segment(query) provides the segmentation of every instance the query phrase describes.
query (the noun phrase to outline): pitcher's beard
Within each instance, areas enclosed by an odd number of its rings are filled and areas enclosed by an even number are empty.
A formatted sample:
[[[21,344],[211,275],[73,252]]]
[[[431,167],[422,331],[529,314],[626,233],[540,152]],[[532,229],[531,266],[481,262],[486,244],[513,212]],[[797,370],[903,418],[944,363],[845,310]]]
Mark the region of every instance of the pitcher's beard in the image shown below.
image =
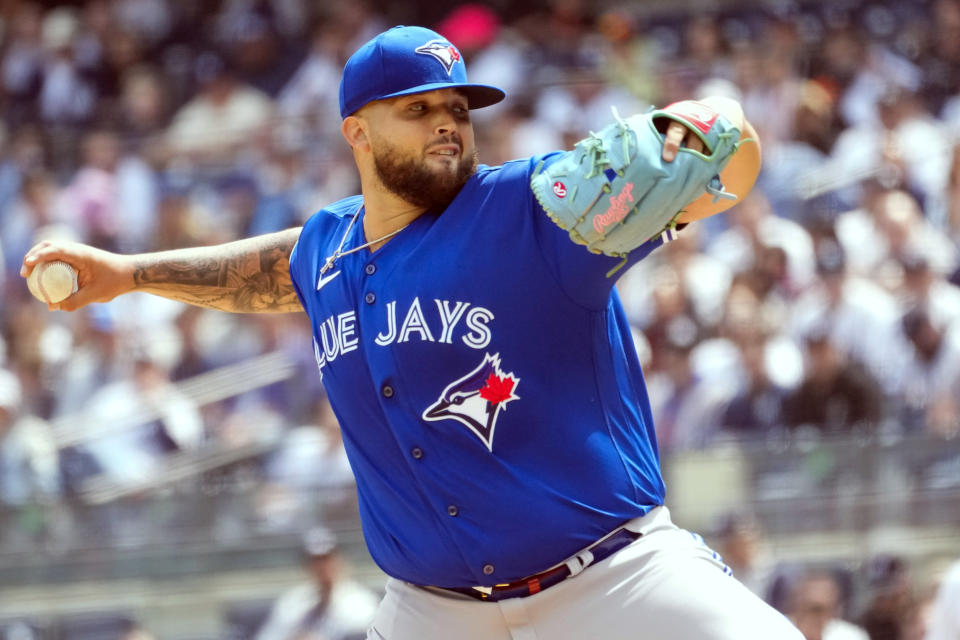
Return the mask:
[[[436,213],[442,213],[453,200],[469,179],[476,172],[478,161],[478,154],[476,150],[471,154],[460,159],[454,172],[440,171],[429,167],[424,159],[418,159],[407,156],[397,147],[385,140],[379,140],[373,155],[376,172],[379,179],[391,192],[409,203]]]

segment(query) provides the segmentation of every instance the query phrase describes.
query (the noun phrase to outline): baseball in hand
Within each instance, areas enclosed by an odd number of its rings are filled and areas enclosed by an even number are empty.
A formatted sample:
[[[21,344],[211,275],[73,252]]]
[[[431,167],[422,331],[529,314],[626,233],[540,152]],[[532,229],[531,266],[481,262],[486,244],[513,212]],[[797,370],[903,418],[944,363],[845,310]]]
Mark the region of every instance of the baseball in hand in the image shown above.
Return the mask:
[[[70,265],[64,261],[39,262],[27,278],[27,285],[32,295],[40,301],[50,304],[57,303],[67,298],[78,290],[77,271]]]

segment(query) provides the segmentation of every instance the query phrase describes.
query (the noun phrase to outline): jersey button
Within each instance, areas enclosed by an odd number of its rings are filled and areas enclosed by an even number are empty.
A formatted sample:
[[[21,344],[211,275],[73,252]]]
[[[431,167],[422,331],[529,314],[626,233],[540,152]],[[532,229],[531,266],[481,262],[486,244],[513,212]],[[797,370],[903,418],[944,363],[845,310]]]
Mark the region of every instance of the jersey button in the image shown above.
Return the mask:
[[[372,292],[367,292],[364,298],[365,302],[369,304],[373,304],[376,300],[376,295]]]
[[[375,264],[371,263],[366,265],[364,270],[367,275],[372,275],[376,272],[377,268]]]
[[[393,397],[394,393],[394,389],[389,385],[384,384],[381,391],[384,397],[389,398]]]
[[[459,511],[458,507],[455,505],[448,505],[447,510],[448,514],[452,517],[456,517],[458,515]]]
[[[491,564],[485,564],[482,568],[482,572],[486,575],[491,575],[495,572],[495,567]]]
[[[418,460],[422,458],[424,454],[423,450],[422,449],[418,447],[414,447],[411,451],[411,453],[412,457]]]

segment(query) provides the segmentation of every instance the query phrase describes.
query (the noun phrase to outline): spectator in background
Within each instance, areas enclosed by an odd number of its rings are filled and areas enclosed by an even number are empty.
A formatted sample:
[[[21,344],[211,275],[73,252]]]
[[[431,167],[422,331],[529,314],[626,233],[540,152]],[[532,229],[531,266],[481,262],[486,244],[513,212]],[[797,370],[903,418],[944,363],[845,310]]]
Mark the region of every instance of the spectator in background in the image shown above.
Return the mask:
[[[725,301],[721,320],[714,331],[697,345],[691,355],[694,368],[703,377],[731,390],[729,402],[749,387],[750,382],[744,352],[751,344],[767,341],[764,358],[772,357],[777,365],[766,369],[766,373],[777,386],[792,387],[800,382],[801,358],[795,347],[791,347],[789,339],[777,333],[782,325],[780,315],[782,310],[765,304],[758,293],[762,288],[755,283],[755,275],[752,271],[734,276]]]
[[[760,60],[755,69],[757,76],[744,92],[743,101],[745,112],[757,115],[756,130],[763,141],[765,154],[769,150],[775,153],[779,147],[793,137],[796,105],[800,103],[805,82],[797,75],[796,44],[796,30],[786,21],[767,20],[756,47]]]
[[[292,529],[301,528],[306,515],[316,511],[319,505],[325,518],[335,518],[339,514],[354,513],[356,498],[355,480],[345,452],[338,423],[324,394],[317,391],[312,414],[300,425],[288,430],[279,439],[279,444],[265,456],[264,469],[265,484],[257,493],[264,497],[262,515],[265,524],[273,527],[286,526]],[[277,505],[288,505],[285,512]]]
[[[302,127],[288,121],[280,121],[274,126],[261,147],[262,157],[257,168],[257,184],[259,196],[246,234],[259,234],[282,230],[299,224],[311,213],[317,199],[318,186],[306,169],[310,152],[302,135]],[[339,187],[346,189],[353,184],[353,180],[343,180]]]
[[[623,86],[641,101],[651,104],[664,104],[659,95],[658,68],[661,61],[657,45],[643,27],[642,17],[623,8],[615,7],[604,12],[597,18],[597,27],[603,38],[603,58],[606,62],[602,71],[609,82]]]
[[[879,385],[859,364],[845,356],[831,341],[826,329],[814,329],[805,337],[806,355],[806,369],[803,383],[784,400],[783,415],[786,424],[793,428],[812,427],[824,433],[846,433],[855,428],[875,429],[885,415],[882,390]]]
[[[350,34],[343,31],[337,23],[319,19],[313,28],[308,54],[293,75],[282,89],[277,99],[278,116],[289,120],[301,130],[301,135],[325,144],[333,143],[339,133],[337,124],[339,110],[338,93],[329,89],[337,85],[344,61],[343,53]]]
[[[901,402],[900,421],[905,429],[917,432],[926,430],[944,437],[950,437],[960,432],[960,338],[959,333],[936,325],[924,309],[915,309],[906,313],[902,322],[902,329],[912,349],[905,364],[897,370],[895,393]]]
[[[776,562],[766,544],[762,528],[756,517],[749,513],[741,511],[732,511],[723,515],[720,519],[714,535],[718,541],[716,548],[737,579],[754,593],[772,605],[776,605],[774,595],[783,579],[777,572]]]
[[[750,269],[737,276],[753,293],[756,297],[766,324],[778,327],[785,326],[788,320],[791,303],[798,294],[791,281],[789,271],[789,259],[784,249],[778,246],[768,246],[764,245],[759,247],[754,263]]]
[[[45,14],[42,29],[42,40],[44,51],[43,70],[37,100],[37,113],[51,134],[48,138],[52,147],[51,159],[58,174],[68,172],[71,167],[81,126],[89,123],[95,114],[97,103],[96,90],[76,56],[75,44],[79,23],[75,9],[68,7],[58,7]]]
[[[79,414],[97,391],[121,376],[124,347],[121,334],[114,319],[107,309],[103,307],[76,316],[72,331],[72,343],[63,358],[51,373],[51,378],[60,390],[54,399],[51,414],[55,419]],[[38,343],[44,339],[42,333],[34,340]],[[22,336],[23,341],[27,343],[27,336]]]
[[[946,233],[955,245],[960,243],[960,142],[953,147],[951,165],[949,174],[946,198],[947,198],[947,226]],[[960,282],[960,268],[951,274],[951,278],[955,283]],[[958,124],[958,138],[960,138],[960,124]],[[960,99],[957,106],[960,107]]]
[[[908,189],[922,197],[929,221],[937,228],[943,229],[947,221],[943,193],[947,183],[950,158],[950,144],[945,127],[926,112],[913,92],[900,88],[893,87],[888,89],[878,102],[879,121],[848,128],[839,136],[833,149],[830,169],[834,174],[863,179],[872,175],[878,176],[886,186]]]
[[[660,359],[661,369],[651,374],[648,381],[649,393],[659,446],[662,452],[704,447],[714,438],[720,415],[735,391],[735,382],[703,377],[693,366],[691,354],[698,341],[698,326],[689,316],[679,315],[669,321],[665,327],[664,340]]]
[[[851,129],[877,126],[881,118],[877,103],[892,90],[914,90],[920,87],[921,71],[904,58],[894,53],[878,39],[871,38],[869,33],[853,23],[850,16],[834,26],[823,38],[815,65],[814,75],[839,97],[839,111],[845,125]]]
[[[52,432],[47,423],[23,411],[23,402],[20,381],[12,372],[0,368],[0,503],[11,505],[21,505],[46,501],[59,496],[58,458]]]
[[[291,429],[284,437],[283,442],[267,463],[267,477],[296,491],[311,495],[317,492],[325,494],[323,498],[332,498],[336,503],[353,494],[354,477],[346,456],[339,426],[328,399],[323,395],[314,402],[312,414],[308,423]]]
[[[304,568],[309,573],[309,581],[291,588],[277,599],[267,620],[257,634],[257,640],[360,640],[365,637],[376,611],[378,600],[375,595],[348,577],[348,566],[340,554],[334,534],[326,528],[318,527],[307,532],[303,539]]]
[[[814,80],[806,80],[799,88],[796,102],[792,102],[792,136],[771,148],[764,137],[764,164],[759,181],[760,186],[768,197],[773,209],[777,214],[802,224],[809,215],[807,200],[818,193],[822,187],[815,183],[837,177],[824,175],[818,169],[827,159],[831,150],[838,130],[834,110],[834,101],[828,90]]]
[[[890,250],[880,222],[885,196],[890,191],[875,179],[867,179],[860,183],[857,192],[858,201],[849,210],[839,212],[833,220],[834,233],[844,252],[852,274],[887,284],[890,279],[880,268],[889,258]]]
[[[116,172],[121,153],[120,141],[114,132],[103,130],[95,130],[86,134],[82,142],[81,165],[61,194],[59,206],[61,219],[72,229],[76,237],[102,247],[116,250],[121,212],[118,206]]]
[[[877,223],[884,238],[889,259],[894,261],[910,255],[920,256],[926,259],[931,269],[942,275],[950,275],[958,265],[958,250],[941,229],[937,228],[924,218],[924,212],[915,196],[905,191],[892,190],[882,195],[880,199]]]
[[[179,353],[179,338],[169,330],[165,336],[156,328],[150,340],[134,347],[132,369],[129,375],[98,390],[90,400],[83,419],[70,423],[71,429],[81,431],[82,448],[96,461],[97,471],[123,489],[148,487],[154,482],[166,456],[172,453],[199,449],[205,439],[205,428],[200,414],[192,400],[170,382],[170,370]],[[71,478],[74,488],[82,488],[87,477]]]
[[[43,43],[41,37],[43,14],[41,6],[34,2],[25,2],[15,5],[5,25],[4,41],[5,49],[0,70],[2,74],[2,87],[5,99],[3,103],[4,120],[15,128],[35,119],[35,102],[42,82],[44,59]]]
[[[923,257],[935,272],[947,276],[953,273],[958,264],[958,249],[946,233],[933,227],[923,216],[923,211],[915,197],[905,191],[885,188],[877,180],[864,183],[862,207],[841,214],[836,220],[836,235],[850,259],[851,266],[856,273],[870,278],[891,290],[899,284],[900,268],[899,262],[904,256],[911,255]]]
[[[84,136],[82,144],[82,163],[70,182],[61,192],[58,207],[59,218],[74,231],[78,239],[109,249],[136,251],[148,248],[157,225],[158,187],[155,174],[139,156],[124,154],[121,140],[114,130],[101,129],[91,131]]]
[[[256,11],[242,9],[222,16],[218,26],[220,39],[225,45],[225,52],[230,58],[232,67],[236,72],[239,80],[272,97],[276,97],[295,71],[303,53],[301,39],[281,39],[273,22]]]
[[[669,104],[695,94],[698,88],[708,80],[718,78],[730,78],[732,72],[726,50],[726,43],[721,30],[719,17],[706,11],[697,11],[680,26],[680,50],[673,55],[662,55],[658,66],[659,72],[657,76],[660,99],[663,104]],[[758,112],[754,117],[763,118]]]
[[[9,132],[9,139],[6,130],[2,130],[0,153],[0,243],[6,244],[11,237],[20,232],[10,229],[26,228],[33,229],[43,223],[38,219],[17,220],[16,212],[10,210],[14,202],[22,196],[21,191],[25,176],[47,172],[46,145],[41,128],[34,125],[23,125]]]
[[[486,141],[483,151],[483,161],[492,164],[503,163],[524,155],[545,153],[547,149],[559,148],[562,144],[562,135],[535,115],[532,96],[521,94],[501,109],[494,126],[483,128]],[[478,127],[484,127],[484,123],[476,123]]]
[[[923,25],[925,29],[915,31],[912,35],[919,51],[918,64],[923,73],[923,94],[929,109],[934,113],[942,113],[945,120],[949,123],[951,119],[950,103],[960,107],[960,103],[955,97],[960,86],[960,3],[955,0],[935,0],[931,4],[929,16]],[[959,116],[960,112],[952,112]]]
[[[923,595],[909,607],[900,626],[902,640],[925,640],[929,624],[929,620],[935,595],[934,591]]]
[[[41,30],[41,41],[44,51],[44,65],[39,96],[39,109],[41,117],[48,123],[61,124],[77,124],[87,121],[93,114],[97,97],[94,88],[85,76],[76,58],[74,46],[79,27],[79,20],[75,10],[68,7],[58,7],[48,12],[44,17]]]
[[[169,3],[165,0],[127,0],[109,7],[112,11],[119,26],[135,34],[146,43],[152,45],[161,42],[170,34],[176,12],[171,10]]]
[[[956,325],[960,328],[960,287],[951,283],[941,274],[934,272],[926,258],[921,255],[910,253],[901,257],[903,273],[903,283],[900,293],[900,309],[921,308],[927,313],[933,323],[939,327],[950,328]]]
[[[468,3],[455,8],[443,18],[437,26],[436,31],[451,42],[456,43],[462,55],[471,61],[471,78],[477,83],[491,83],[506,80],[505,86],[500,87],[507,91],[512,88],[522,91],[525,78],[526,65],[518,49],[504,42],[497,43],[502,25],[499,17],[493,9],[480,3]],[[484,114],[481,118],[479,110],[476,114],[483,120],[494,119],[488,114]],[[495,109],[494,118],[502,112]],[[499,45],[490,50],[495,43]]]
[[[152,67],[143,65],[131,68],[123,75],[117,112],[117,126],[126,152],[142,153],[146,159],[152,163],[158,155],[159,140],[167,124],[171,98],[164,76]]]
[[[756,439],[774,433],[783,423],[783,404],[788,390],[775,382],[768,373],[768,342],[765,336],[760,335],[739,345],[746,378],[746,382],[731,401],[726,406],[720,419],[720,428],[728,434],[747,439]]]
[[[626,307],[628,317],[632,324],[642,329],[651,350],[651,356],[647,370],[651,373],[665,368],[663,357],[668,340],[668,328],[675,318],[683,317],[694,323],[695,333],[699,336],[700,331],[684,281],[673,266],[668,264],[660,264],[647,275],[642,271],[638,273],[639,277],[631,278],[630,283],[625,289],[630,305]],[[640,285],[645,290],[637,291],[633,283]]]
[[[5,211],[0,216],[0,247],[6,255],[6,267],[13,273],[15,256],[36,242],[38,230],[56,221],[59,189],[52,175],[41,169],[37,169],[21,176],[19,195],[5,207]]]
[[[900,336],[899,325],[900,314],[894,298],[870,279],[850,274],[847,267],[846,253],[834,239],[824,238],[817,245],[816,253],[818,281],[795,302],[789,322],[791,334],[799,344],[812,331],[824,331],[835,349],[845,358],[861,363],[887,390],[892,389],[899,365],[903,360],[906,348]]]
[[[511,95],[525,103],[523,109],[532,109],[541,87],[531,86],[530,79],[542,70],[542,55],[533,44],[528,34],[523,29],[503,23],[489,6],[471,3],[452,10],[438,26],[438,32],[451,38],[451,42],[464,41],[470,53],[465,54],[471,61],[471,77],[475,82],[495,84]],[[490,130],[499,125],[500,118],[514,106],[503,103],[489,107],[488,113],[478,110],[475,122],[479,125],[491,125]],[[552,130],[547,123],[541,121],[539,125],[559,136],[562,132]],[[544,61],[551,65],[559,62],[554,59]],[[516,140],[517,144],[523,145],[524,140]],[[519,156],[513,155],[509,159],[514,159]]]
[[[860,618],[860,623],[867,632],[871,640],[906,640],[912,612],[916,604],[908,564],[905,559],[897,556],[882,555],[871,559],[867,566],[868,571],[867,590],[867,604]]]
[[[131,620],[124,630],[118,640],[156,640],[156,636],[135,621]]]
[[[385,16],[375,8],[370,0],[332,0],[325,7],[326,11],[321,14],[321,19],[328,19],[332,24],[336,24],[341,31],[348,39],[344,46],[343,62],[354,51],[375,35],[388,27]]]
[[[633,324],[644,327],[653,321],[649,314],[656,314],[655,291],[657,282],[677,279],[684,294],[688,298],[687,309],[702,327],[712,329],[718,326],[723,315],[725,301],[731,286],[732,274],[725,264],[700,251],[699,245],[702,239],[699,226],[693,225],[671,242],[645,260],[632,267],[617,284],[626,313]]]
[[[611,120],[611,107],[615,107],[622,115],[642,112],[648,107],[623,87],[606,84],[600,72],[602,62],[590,54],[584,53],[582,59],[575,60],[572,65],[554,70],[558,77],[549,80],[535,102],[536,118],[562,135],[564,148],[571,147],[591,131],[598,131]]]
[[[942,580],[930,613],[929,623],[925,640],[960,640],[960,561],[956,561],[948,570]]]
[[[808,232],[795,222],[777,216],[766,197],[759,190],[755,190],[726,215],[730,228],[707,242],[706,253],[723,263],[735,274],[747,271],[757,264],[764,247],[778,247],[786,254],[786,279],[782,286],[794,296],[813,282],[815,271],[814,248]]]
[[[87,73],[96,79],[98,96],[98,112],[112,120],[116,116],[123,87],[124,77],[129,71],[145,63],[148,56],[145,43],[132,31],[118,27],[109,12],[104,21],[103,32],[96,34],[97,45],[101,50],[96,60],[91,60],[90,65],[95,67]]]
[[[237,165],[239,153],[257,140],[265,131],[274,112],[273,104],[267,94],[239,81],[228,59],[217,53],[208,50],[196,58],[194,69],[200,92],[176,113],[166,135],[166,142],[172,159],[181,158],[210,165],[214,173],[223,172]]]
[[[825,571],[815,571],[804,575],[791,587],[787,615],[803,634],[806,640],[871,640],[863,629],[841,618],[844,605],[840,586],[833,574]]]

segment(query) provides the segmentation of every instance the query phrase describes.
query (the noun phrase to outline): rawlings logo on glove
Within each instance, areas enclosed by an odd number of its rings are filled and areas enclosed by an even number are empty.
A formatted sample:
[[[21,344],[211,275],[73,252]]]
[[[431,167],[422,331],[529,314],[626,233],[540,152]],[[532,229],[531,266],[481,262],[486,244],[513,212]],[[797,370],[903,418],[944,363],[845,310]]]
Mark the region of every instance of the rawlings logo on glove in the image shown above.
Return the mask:
[[[624,185],[623,189],[618,195],[610,197],[610,206],[605,213],[597,215],[593,220],[593,227],[597,233],[602,234],[606,228],[615,223],[622,221],[630,211],[631,207],[629,203],[633,203],[632,191],[635,183],[629,182]]]
[[[737,199],[725,190],[718,176],[738,148],[741,131],[722,114],[701,102],[685,101],[624,120],[614,111],[615,122],[577,143],[574,148],[546,167],[537,167],[531,179],[531,187],[540,204],[551,219],[570,234],[572,240],[594,252],[626,259],[630,251],[672,227],[685,206],[707,191],[716,198]],[[672,163],[662,160],[663,134],[670,120],[682,123],[703,140],[705,153],[682,147]]]

